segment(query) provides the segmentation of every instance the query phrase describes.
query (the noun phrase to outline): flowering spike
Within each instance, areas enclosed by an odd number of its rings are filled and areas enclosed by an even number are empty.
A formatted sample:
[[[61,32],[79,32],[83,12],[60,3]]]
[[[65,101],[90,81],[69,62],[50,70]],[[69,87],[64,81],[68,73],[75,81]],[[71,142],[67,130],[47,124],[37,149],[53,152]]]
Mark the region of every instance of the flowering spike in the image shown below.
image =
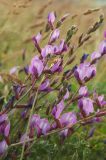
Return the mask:
[[[48,15],[48,22],[52,30],[54,28],[53,24],[55,21],[56,17],[54,12],[50,12]]]

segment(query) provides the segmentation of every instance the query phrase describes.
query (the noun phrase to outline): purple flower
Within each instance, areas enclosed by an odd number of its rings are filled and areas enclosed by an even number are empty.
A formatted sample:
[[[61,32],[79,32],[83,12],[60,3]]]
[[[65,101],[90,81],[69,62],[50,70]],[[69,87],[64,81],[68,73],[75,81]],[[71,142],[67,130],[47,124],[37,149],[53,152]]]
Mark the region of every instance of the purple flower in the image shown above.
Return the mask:
[[[28,141],[29,139],[29,137],[26,133],[22,135],[20,139],[20,142],[24,143],[24,141]]]
[[[87,86],[83,86],[81,87],[80,87],[79,91],[79,95],[82,96],[87,96],[88,94],[88,90]]]
[[[50,54],[54,53],[53,52],[53,47],[51,45],[47,45],[42,49],[41,54],[43,58],[44,58]]]
[[[70,94],[68,89],[66,89],[66,92],[64,96],[64,100],[67,100],[68,99]]]
[[[99,95],[95,94],[94,95],[94,99],[96,102],[98,106],[103,107],[106,105],[106,101],[104,99],[104,95],[97,96]]]
[[[41,33],[39,31],[39,33],[31,39],[34,41],[35,45],[38,44],[39,44],[40,41],[42,37]]]
[[[88,116],[89,114],[94,112],[93,102],[94,101],[89,98],[84,97],[82,98],[78,101],[78,105],[80,109],[82,115],[84,116]]]
[[[99,50],[98,50],[100,53],[102,57],[105,53],[106,55],[106,40],[104,40],[100,43],[99,47]]]
[[[103,105],[104,99],[104,95],[100,95],[102,96],[98,96],[97,99],[101,107]]]
[[[40,53],[41,51],[39,44],[40,41],[42,37],[41,33],[39,32],[37,35],[32,38],[33,41],[35,46],[38,50]]]
[[[10,123],[9,121],[5,127],[4,132],[4,136],[7,137],[8,137],[10,130]]]
[[[36,76],[40,76],[42,74],[44,66],[43,67],[43,62],[40,60],[38,56],[34,56],[36,57],[32,58],[31,63],[29,67],[29,73]]]
[[[68,125],[73,125],[77,122],[77,118],[75,113],[73,112],[67,112],[69,113],[64,113],[60,118],[60,122],[62,125],[62,127],[64,127]]]
[[[65,127],[69,125],[70,126],[76,124],[77,120],[76,114],[73,112],[67,112],[69,113],[64,113],[60,118],[60,122],[63,128],[64,127]],[[59,136],[66,137],[67,137],[69,132],[69,129],[66,129],[64,130],[59,133],[61,135]]]
[[[44,91],[47,92],[51,91],[50,84],[50,83],[49,79],[46,79],[41,85],[39,89],[40,91]]]
[[[101,121],[101,118],[99,117],[95,117],[90,121],[93,123],[97,123]]]
[[[0,142],[0,156],[3,156],[8,148],[8,146],[5,140],[1,141]]]
[[[8,117],[5,113],[4,115],[0,115],[0,135],[4,135],[2,136],[8,137],[9,136],[10,128],[10,123],[8,119]]]
[[[55,29],[52,33],[50,37],[50,39],[49,43],[52,43],[56,41],[54,40],[57,40],[59,38],[60,34],[60,30],[59,29]]]
[[[76,114],[73,112],[67,112],[69,113],[64,113],[63,116],[62,114],[58,120],[61,126],[61,128],[64,127],[69,127],[67,126],[71,127],[71,125],[72,125],[76,124],[77,120]],[[66,129],[64,130],[59,133],[61,137],[62,136],[64,137],[68,136],[69,129]],[[58,128],[58,126],[57,122],[56,122],[52,124],[51,128],[54,129]]]
[[[96,68],[95,65],[90,65],[90,63],[84,62],[86,63],[81,63],[77,68],[76,70],[75,68],[74,74],[79,83],[81,84],[85,82],[95,76],[96,72]]]
[[[61,40],[59,45],[54,45],[53,48],[53,54],[58,55],[59,55],[68,50],[68,47],[64,40]]]
[[[30,130],[29,137],[32,138],[33,138],[35,133],[35,128],[37,131],[37,135],[39,136],[41,133],[41,131],[39,127],[38,126],[38,125],[40,121],[40,116],[36,114],[32,115],[30,123]]]
[[[30,127],[35,127],[38,122],[39,124],[40,118],[40,116],[36,114],[32,115],[30,123]]]
[[[48,24],[50,25],[51,29],[55,28],[53,27],[53,23],[55,22],[56,17],[54,13],[55,12],[50,12],[48,15]]]
[[[52,111],[52,115],[56,118],[54,119],[58,119],[60,116],[60,115],[64,109],[65,105],[64,107],[64,101],[62,100],[55,106],[54,107]]]
[[[97,51],[96,51],[92,53],[91,56],[91,61],[95,61],[101,57],[101,53],[100,53]]]
[[[59,55],[68,50],[68,47],[64,40],[61,40],[59,45],[52,45],[54,46],[50,45],[46,45],[41,51],[41,54],[43,58],[44,58],[50,54],[51,55]]]
[[[100,43],[98,51],[93,52],[91,55],[91,61],[94,62],[100,58],[105,54],[106,54],[106,40],[104,40]]]
[[[50,124],[46,118],[42,119],[41,119],[39,115],[33,115],[31,119],[30,126],[30,136],[32,136],[33,138],[34,134],[34,129],[36,129],[37,135],[39,137],[43,134],[44,135],[48,134],[47,133],[50,129]]]
[[[3,114],[1,115],[0,116],[0,123],[1,123],[8,120],[8,118],[7,114]]]
[[[52,73],[59,72],[63,71],[62,70],[62,61],[63,60],[59,59],[51,66],[50,70]]]
[[[39,124],[37,126],[40,128],[41,132],[40,134],[46,135],[48,131],[49,133],[50,129],[50,124],[46,118],[42,119],[40,119]]]
[[[10,74],[12,75],[17,73],[19,68],[21,67],[18,66],[16,66],[10,69]]]
[[[69,130],[70,129],[66,129],[61,131],[60,131],[59,135],[62,137],[64,137],[64,138],[68,136]]]
[[[10,123],[8,119],[8,116],[5,114],[1,115],[0,116],[0,136],[4,136],[2,137],[7,138],[9,136],[10,128]],[[2,156],[4,154],[8,147],[7,142],[4,140],[3,139],[0,143],[0,156]]]

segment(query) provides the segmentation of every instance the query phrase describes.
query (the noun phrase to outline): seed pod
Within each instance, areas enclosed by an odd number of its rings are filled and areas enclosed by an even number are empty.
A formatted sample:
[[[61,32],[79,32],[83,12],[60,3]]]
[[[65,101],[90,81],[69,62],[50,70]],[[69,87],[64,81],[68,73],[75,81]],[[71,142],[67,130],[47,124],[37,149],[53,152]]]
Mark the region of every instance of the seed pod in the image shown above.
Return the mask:
[[[71,27],[72,28],[67,31],[67,34],[65,42],[68,43],[69,41],[72,37],[78,30],[77,26],[75,25],[74,25]]]
[[[98,8],[94,9],[90,9],[84,12],[83,15],[87,15],[92,13],[95,12],[99,11],[100,9],[101,8]]]

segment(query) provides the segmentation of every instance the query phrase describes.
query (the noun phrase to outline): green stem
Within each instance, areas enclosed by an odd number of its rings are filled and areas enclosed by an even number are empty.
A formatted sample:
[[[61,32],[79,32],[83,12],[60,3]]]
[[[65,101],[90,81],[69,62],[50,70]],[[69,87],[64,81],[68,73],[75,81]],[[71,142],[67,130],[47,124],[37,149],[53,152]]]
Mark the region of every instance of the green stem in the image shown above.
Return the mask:
[[[26,135],[27,135],[29,130],[30,122],[33,112],[34,108],[36,104],[39,90],[39,87],[38,87],[37,91],[36,92],[33,104],[31,109],[29,118],[26,130]],[[24,151],[26,142],[26,139],[23,144],[22,149],[20,160],[22,160],[24,155]],[[38,85],[40,86],[44,78],[42,78],[40,85]],[[31,88],[32,88],[32,87],[31,86]]]
[[[31,91],[32,87],[32,85],[25,94],[14,104],[14,108],[27,94]]]
[[[33,110],[37,101],[38,89],[37,92],[36,92],[33,104],[30,114],[27,127],[26,132],[26,136],[28,133],[29,127],[31,118],[33,113]],[[24,159],[23,158],[24,152],[26,141],[24,141],[21,154],[20,160]]]

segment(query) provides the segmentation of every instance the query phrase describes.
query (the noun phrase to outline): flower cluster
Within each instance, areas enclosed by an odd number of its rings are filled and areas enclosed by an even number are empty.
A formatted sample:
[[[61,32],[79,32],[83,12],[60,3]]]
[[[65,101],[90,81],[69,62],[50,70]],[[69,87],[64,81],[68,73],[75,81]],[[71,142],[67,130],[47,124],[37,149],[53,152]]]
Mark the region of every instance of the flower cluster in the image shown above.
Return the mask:
[[[7,149],[8,148],[9,138],[10,127],[10,123],[8,119],[8,116],[6,114],[2,114],[1,116],[0,114],[0,136],[2,137],[2,141],[0,143],[0,155],[2,156]]]
[[[106,114],[106,103],[104,95],[98,95],[96,91],[90,92],[87,86],[87,82],[94,78],[96,74],[96,67],[98,60],[106,54],[106,40],[104,40],[99,44],[98,50],[89,55],[91,60],[88,60],[88,54],[84,54],[80,60],[79,64],[71,68],[70,65],[74,60],[73,56],[75,56],[74,50],[69,42],[71,38],[76,31],[74,26],[68,31],[65,39],[61,39],[60,33],[61,33],[59,28],[68,16],[68,14],[63,16],[60,21],[60,26],[56,25],[56,16],[54,12],[50,12],[48,16],[48,20],[47,24],[50,32],[47,43],[41,48],[41,43],[43,40],[43,36],[41,32],[32,38],[35,47],[36,47],[38,54],[36,53],[32,59],[30,64],[24,68],[25,74],[27,76],[24,82],[16,83],[13,87],[13,96],[6,104],[5,109],[1,111],[0,116],[0,135],[2,136],[2,140],[0,142],[0,155],[4,155],[9,145],[12,145],[9,139],[10,131],[10,123],[8,119],[7,112],[11,116],[14,112],[14,110],[20,109],[21,114],[20,118],[22,119],[25,124],[28,123],[26,131],[23,131],[19,126],[19,130],[21,130],[21,134],[18,130],[18,138],[14,139],[14,144],[18,140],[20,144],[23,144],[23,151],[27,150],[30,146],[32,141],[35,137],[38,138],[49,135],[53,133],[53,131],[58,132],[60,137],[64,139],[74,133],[74,126],[81,122],[81,124],[85,124],[99,122],[100,118]],[[78,85],[78,89],[74,94],[71,89],[70,79],[74,78]],[[48,103],[44,97],[47,95],[49,100],[49,95],[55,91],[57,96],[52,103],[52,101]],[[21,100],[27,95],[27,104],[21,104]],[[76,106],[76,110],[72,107],[75,101]],[[82,45],[84,41],[77,46],[75,50]],[[41,101],[39,101],[43,99],[43,106]],[[106,39],[106,32],[104,35]],[[69,65],[68,69],[67,71],[67,65]],[[88,37],[90,33],[89,30]],[[46,107],[46,112],[44,111]],[[43,110],[44,112],[42,116]]]

